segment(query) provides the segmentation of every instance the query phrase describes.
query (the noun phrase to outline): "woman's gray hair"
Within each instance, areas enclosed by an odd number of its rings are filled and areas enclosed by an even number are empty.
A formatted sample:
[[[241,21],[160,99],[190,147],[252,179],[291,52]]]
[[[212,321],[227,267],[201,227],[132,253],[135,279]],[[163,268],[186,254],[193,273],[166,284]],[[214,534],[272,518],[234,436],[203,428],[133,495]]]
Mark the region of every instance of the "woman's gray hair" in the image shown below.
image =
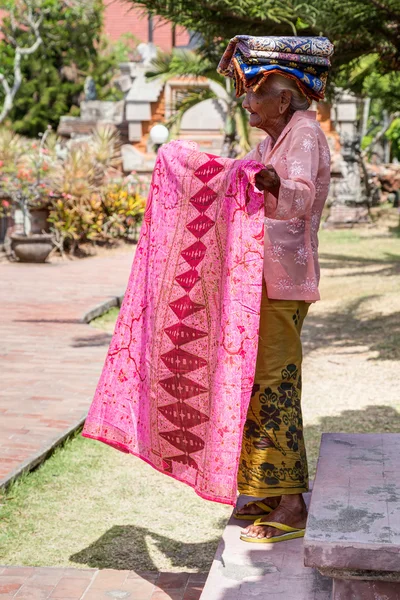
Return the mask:
[[[287,90],[292,93],[291,101],[289,109],[292,113],[298,110],[307,110],[310,105],[309,99],[302,93],[297,85],[293,80],[276,73],[272,73],[266,80],[261,87],[263,94],[267,96],[278,96],[282,91]]]

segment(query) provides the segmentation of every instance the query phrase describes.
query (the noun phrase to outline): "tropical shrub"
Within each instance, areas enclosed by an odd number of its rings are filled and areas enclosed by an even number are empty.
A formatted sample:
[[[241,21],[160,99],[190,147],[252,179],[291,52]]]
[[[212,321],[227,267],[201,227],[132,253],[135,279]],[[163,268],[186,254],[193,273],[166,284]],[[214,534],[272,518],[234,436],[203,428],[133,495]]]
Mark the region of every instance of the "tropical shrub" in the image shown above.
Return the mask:
[[[127,239],[136,240],[138,227],[145,209],[145,199],[137,192],[134,178],[130,176],[124,179],[115,180],[97,188],[80,184],[78,177],[74,186],[70,186],[70,192],[63,192],[54,202],[51,208],[49,220],[52,224],[53,230],[60,249],[76,253],[80,245],[86,242],[110,242],[120,239]]]
[[[136,239],[138,226],[144,211],[145,202],[142,182],[136,173],[124,178],[121,172],[120,140],[118,133],[112,126],[98,126],[89,141],[74,144],[68,148],[60,148],[60,142],[48,129],[39,143],[25,139],[5,129],[0,129],[0,216],[10,216],[18,207],[26,217],[33,208],[49,208],[49,220],[59,251],[75,253],[81,244],[88,242],[98,243],[111,242],[121,238]]]
[[[386,133],[386,137],[388,138],[391,143],[391,153],[392,159],[394,158],[400,161],[400,117],[396,117],[392,122]]]

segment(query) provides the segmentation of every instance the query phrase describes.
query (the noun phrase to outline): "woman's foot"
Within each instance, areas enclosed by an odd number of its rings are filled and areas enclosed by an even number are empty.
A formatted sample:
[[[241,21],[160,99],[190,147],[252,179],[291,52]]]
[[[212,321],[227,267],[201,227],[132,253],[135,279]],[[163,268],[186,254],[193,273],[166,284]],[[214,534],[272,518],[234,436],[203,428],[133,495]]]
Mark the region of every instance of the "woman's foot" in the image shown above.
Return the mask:
[[[245,504],[242,508],[236,510],[235,514],[240,515],[254,515],[255,518],[265,515],[265,510],[257,505],[254,501]],[[281,500],[281,496],[277,497],[268,497],[264,498],[261,502],[262,502],[273,509],[275,509],[278,507]]]
[[[286,495],[282,496],[278,507],[269,514],[265,520],[281,523],[297,529],[305,529],[307,518],[307,509],[301,493],[295,495]],[[250,525],[241,532],[247,537],[258,538],[266,538],[277,537],[285,533],[273,527],[261,525]]]

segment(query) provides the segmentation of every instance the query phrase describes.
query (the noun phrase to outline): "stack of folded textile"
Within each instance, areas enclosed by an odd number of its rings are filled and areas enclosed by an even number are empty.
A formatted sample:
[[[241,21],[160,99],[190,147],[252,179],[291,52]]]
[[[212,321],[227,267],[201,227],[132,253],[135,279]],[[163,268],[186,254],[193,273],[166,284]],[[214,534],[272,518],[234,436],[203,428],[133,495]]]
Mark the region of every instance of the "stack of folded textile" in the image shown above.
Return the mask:
[[[271,73],[278,73],[295,81],[302,92],[311,102],[312,99],[319,100],[324,98],[329,67],[331,66],[330,59],[334,51],[334,45],[325,37],[257,37],[246,35],[239,35],[231,39],[219,63],[218,73],[234,78],[237,96],[242,95],[249,87],[256,91]]]

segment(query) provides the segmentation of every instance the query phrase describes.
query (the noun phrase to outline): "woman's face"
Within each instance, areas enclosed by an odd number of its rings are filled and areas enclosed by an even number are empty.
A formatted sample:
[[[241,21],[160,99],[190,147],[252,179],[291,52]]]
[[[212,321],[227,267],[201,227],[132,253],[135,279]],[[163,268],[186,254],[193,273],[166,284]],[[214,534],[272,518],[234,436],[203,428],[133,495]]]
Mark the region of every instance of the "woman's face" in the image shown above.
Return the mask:
[[[281,121],[285,119],[285,114],[290,105],[291,95],[284,92],[281,94],[275,94],[269,93],[268,86],[268,80],[255,92],[249,88],[242,105],[250,114],[249,122],[250,126],[259,128],[269,133],[270,129],[276,127]]]

